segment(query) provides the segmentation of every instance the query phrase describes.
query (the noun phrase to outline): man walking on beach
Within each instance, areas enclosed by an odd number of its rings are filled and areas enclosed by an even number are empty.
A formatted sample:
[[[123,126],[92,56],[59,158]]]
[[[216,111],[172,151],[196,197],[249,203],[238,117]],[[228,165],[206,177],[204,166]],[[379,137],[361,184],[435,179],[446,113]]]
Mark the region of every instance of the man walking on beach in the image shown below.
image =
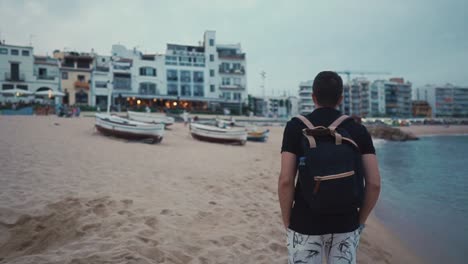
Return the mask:
[[[312,113],[292,119],[287,124],[284,132],[281,153],[281,170],[278,183],[278,192],[283,222],[287,232],[288,263],[322,263],[322,259],[326,258],[328,263],[356,263],[356,253],[361,232],[368,217],[376,203],[380,192],[380,178],[376,156],[371,137],[364,126],[345,116],[335,109],[342,103],[343,84],[341,77],[335,72],[325,71],[318,74],[314,80],[312,97],[316,108]],[[296,185],[296,174],[299,175]]]

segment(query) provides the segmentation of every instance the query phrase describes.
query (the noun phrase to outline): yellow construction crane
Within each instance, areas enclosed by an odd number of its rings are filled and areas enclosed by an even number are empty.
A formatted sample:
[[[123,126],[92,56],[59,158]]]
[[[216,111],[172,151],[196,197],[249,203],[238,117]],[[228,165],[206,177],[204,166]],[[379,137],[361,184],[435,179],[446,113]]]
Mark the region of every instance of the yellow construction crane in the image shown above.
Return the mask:
[[[347,77],[347,83],[350,83],[351,79],[350,75],[352,74],[357,75],[389,75],[392,73],[388,72],[381,72],[363,71],[356,71],[344,70],[342,71],[336,71],[336,73],[346,75]]]

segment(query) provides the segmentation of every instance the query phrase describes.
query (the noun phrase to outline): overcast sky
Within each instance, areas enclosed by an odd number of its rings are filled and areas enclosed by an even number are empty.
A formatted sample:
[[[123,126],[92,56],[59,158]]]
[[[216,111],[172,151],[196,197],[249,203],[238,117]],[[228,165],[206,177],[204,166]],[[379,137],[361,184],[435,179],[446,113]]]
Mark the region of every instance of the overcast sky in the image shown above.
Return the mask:
[[[250,93],[260,94],[260,73],[263,69],[267,74],[267,93],[278,95],[281,90],[296,95],[299,82],[311,79],[321,70],[388,71],[392,76],[368,75],[369,79],[383,77],[400,76],[412,82],[417,87],[427,84],[443,84],[448,82],[468,87],[468,0],[393,0],[389,1],[363,0],[282,1],[272,0],[173,0],[91,1],[54,0],[46,1],[0,0],[0,38],[11,44],[28,45],[31,34],[36,54],[51,54],[54,49],[65,49],[80,51],[89,51],[93,48],[97,53],[110,54],[111,44],[120,43],[130,48],[135,47],[142,51],[164,53],[166,42],[195,45],[201,41],[205,30],[216,30],[218,43],[240,43],[247,54],[247,66],[248,88]]]

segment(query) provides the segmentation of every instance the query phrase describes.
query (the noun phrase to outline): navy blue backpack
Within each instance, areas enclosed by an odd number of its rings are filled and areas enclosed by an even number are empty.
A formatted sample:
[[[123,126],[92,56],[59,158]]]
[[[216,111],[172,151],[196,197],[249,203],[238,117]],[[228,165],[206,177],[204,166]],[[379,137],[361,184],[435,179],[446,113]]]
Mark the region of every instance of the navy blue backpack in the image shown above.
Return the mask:
[[[343,114],[328,127],[320,126],[316,127],[305,117],[301,115],[296,117],[301,120],[306,126],[302,131],[303,136],[302,145],[304,156],[300,157],[298,167],[299,175],[298,179],[303,196],[312,210],[321,213],[342,213],[351,211],[361,207],[364,196],[364,179],[362,163],[362,156],[357,145],[351,138],[348,132],[340,127],[341,122],[351,118]]]

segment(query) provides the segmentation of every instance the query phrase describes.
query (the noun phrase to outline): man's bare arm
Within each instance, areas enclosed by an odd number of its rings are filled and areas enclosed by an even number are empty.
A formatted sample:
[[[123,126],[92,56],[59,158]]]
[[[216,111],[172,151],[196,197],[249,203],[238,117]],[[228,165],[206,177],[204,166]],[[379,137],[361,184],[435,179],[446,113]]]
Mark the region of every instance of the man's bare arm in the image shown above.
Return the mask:
[[[279,178],[278,183],[278,193],[281,210],[284,227],[288,228],[289,224],[291,211],[294,198],[294,192],[296,172],[296,155],[292,153],[288,152],[283,152],[281,155],[281,169]]]
[[[381,180],[378,165],[377,158],[375,154],[364,154],[362,157],[365,176],[365,193],[363,205],[360,209],[359,216],[359,220],[360,224],[364,224],[369,216],[377,201],[379,197],[381,185]]]

